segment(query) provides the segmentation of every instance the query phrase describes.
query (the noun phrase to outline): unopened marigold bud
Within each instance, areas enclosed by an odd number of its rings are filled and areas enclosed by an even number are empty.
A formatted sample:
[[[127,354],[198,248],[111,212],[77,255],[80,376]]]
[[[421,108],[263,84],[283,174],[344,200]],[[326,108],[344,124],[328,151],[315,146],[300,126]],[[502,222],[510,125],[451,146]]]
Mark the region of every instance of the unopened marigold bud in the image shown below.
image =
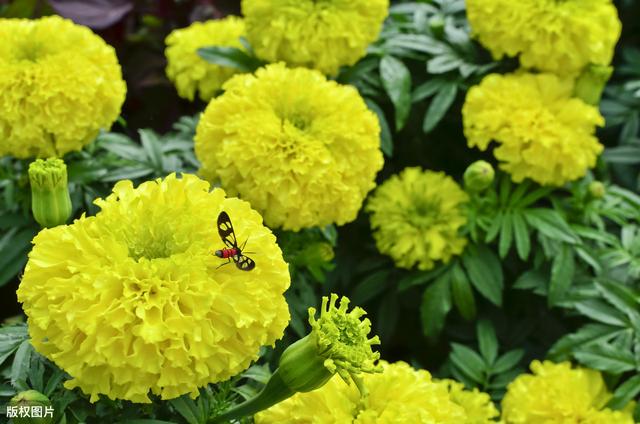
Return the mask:
[[[72,207],[68,188],[67,177],[67,171],[65,163],[60,159],[54,158],[50,158],[45,160],[38,159],[30,164],[28,173],[31,187],[32,199],[32,211],[35,219],[41,226],[49,228],[64,224],[68,219],[72,212]]]
[[[488,188],[493,182],[495,176],[495,172],[491,164],[482,160],[480,160],[473,163],[465,170],[464,177],[464,182],[466,190],[470,192],[479,192]]]
[[[348,383],[353,380],[364,397],[366,393],[358,377],[363,373],[382,372],[382,366],[375,364],[381,354],[372,351],[372,346],[380,343],[377,336],[369,338],[371,327],[370,320],[361,318],[367,313],[361,308],[357,307],[348,312],[349,298],[341,297],[339,306],[335,306],[339,296],[332,294],[330,298],[323,297],[320,317],[315,319],[316,308],[309,308],[309,322],[312,328],[311,333],[286,349],[281,356],[279,367],[274,373],[263,390],[255,397],[235,407],[214,419],[211,423],[219,423],[256,413],[284,400],[298,392],[306,392],[317,389],[329,381],[336,372]]]
[[[594,181],[589,184],[589,192],[592,197],[596,199],[600,199],[603,198],[606,193],[606,189],[604,184],[602,182],[598,181]]]
[[[21,392],[12,398],[9,403],[9,406],[18,408],[19,412],[23,410],[22,414],[18,413],[18,417],[12,417],[13,423],[18,424],[49,424],[53,422],[53,418],[50,412],[46,411],[46,408],[51,406],[51,403],[47,396],[35,390],[30,390]],[[23,412],[28,410],[28,413]]]
[[[592,64],[584,68],[582,72],[576,81],[574,89],[574,96],[580,98],[585,102],[592,105],[598,105],[603,91],[606,84],[612,74],[613,70],[612,66],[596,65]]]

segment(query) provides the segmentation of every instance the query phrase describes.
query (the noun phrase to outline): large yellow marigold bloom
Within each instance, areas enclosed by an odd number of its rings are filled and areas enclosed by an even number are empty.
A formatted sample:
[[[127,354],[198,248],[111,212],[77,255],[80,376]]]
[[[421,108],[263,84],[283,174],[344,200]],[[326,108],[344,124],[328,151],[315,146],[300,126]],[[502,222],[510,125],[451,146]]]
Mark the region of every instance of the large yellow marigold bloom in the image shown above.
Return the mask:
[[[611,62],[615,45],[621,33],[621,24],[615,7],[610,0],[466,0],[467,14],[473,32],[483,45],[487,47],[497,60],[504,55],[513,56],[520,54],[520,62],[526,68],[534,67],[540,70],[563,74],[576,73],[587,64],[607,65]]]
[[[256,424],[333,424],[342,423],[367,424],[482,424],[491,422],[489,417],[484,421],[476,419],[478,415],[468,415],[466,406],[462,405],[451,396],[447,385],[434,381],[428,371],[414,369],[404,362],[398,362],[391,364],[381,361],[385,371],[380,374],[366,374],[362,376],[364,385],[369,393],[367,400],[362,400],[355,385],[348,385],[341,379],[336,376],[320,389],[306,393],[299,393],[267,410],[256,415],[255,420]]]
[[[118,116],[125,97],[126,88],[114,49],[87,28],[57,16],[52,16],[36,20],[16,19],[0,19],[0,125],[0,155],[12,155],[18,158],[60,156],[68,152],[79,150],[95,138],[100,129],[109,129]]]
[[[503,75],[492,74],[484,78],[480,84],[470,89],[462,110],[464,130],[470,147],[476,146],[485,151],[492,140],[500,144],[492,153],[501,162],[500,167],[509,173],[516,183],[528,178],[545,185],[560,185],[584,176],[588,168],[593,167],[603,148],[594,135],[596,126],[603,126],[604,120],[597,108],[571,96],[573,85],[571,81],[559,78],[551,74],[533,74],[524,73]]]
[[[466,239],[458,234],[460,228],[466,224],[467,220],[462,204],[468,200],[468,196],[453,179],[441,172],[427,171],[414,167],[405,169],[398,175],[394,175],[378,187],[367,203],[366,210],[371,213],[370,220],[373,233],[379,251],[392,257],[398,267],[409,269],[417,265],[420,270],[427,270],[433,268],[436,261],[448,262],[452,256],[461,254],[466,244]]]
[[[196,396],[198,387],[227,379],[246,369],[257,357],[261,346],[272,344],[281,337],[290,317],[283,294],[290,282],[287,265],[271,231],[262,225],[262,217],[245,202],[235,198],[227,198],[221,189],[210,190],[209,184],[192,175],[169,176],[165,179],[147,182],[134,189],[130,180],[116,183],[111,196],[95,201],[102,210],[94,217],[82,217],[71,224],[41,231],[36,237],[18,292],[18,298],[27,316],[33,347],[74,377],[64,385],[68,388],[79,387],[95,401],[99,394],[135,402],[149,402],[149,391],[167,400],[188,393]],[[239,244],[248,239],[247,247],[256,263],[255,269],[248,272],[229,265],[218,268],[225,261],[214,256],[213,251],[224,247],[215,223],[221,210],[230,215]]]
[[[555,363],[548,361],[541,362],[536,360],[531,363],[530,367],[533,374],[524,374],[519,376],[508,386],[506,394],[502,402],[503,420],[506,424],[556,424],[561,423],[574,424],[634,424],[630,411],[614,411],[604,408],[611,396],[600,373],[586,368],[573,368],[569,362]]]
[[[377,39],[384,20],[388,14],[389,0],[322,0],[242,0],[242,11],[246,21],[248,39],[259,57],[271,62],[284,61],[291,65],[302,66],[319,70],[326,74],[335,75],[341,66],[354,64],[365,55],[368,45]]]
[[[382,166],[383,160],[379,145],[379,126],[376,115],[369,110],[355,88],[329,81],[319,72],[302,68],[288,69],[282,64],[274,64],[258,70],[255,75],[236,75],[224,85],[225,93],[211,101],[200,120],[195,137],[195,152],[202,165],[200,173],[211,181],[219,181],[232,196],[238,194],[263,214],[268,225],[292,230],[335,223],[340,225],[354,220],[366,195],[375,185],[375,176]]]
[[[168,62],[166,70],[167,76],[175,85],[180,96],[190,100],[194,100],[194,96],[197,90],[201,99],[208,102],[222,86],[224,82],[237,72],[237,69],[209,63],[196,54],[199,48],[211,46],[218,46],[243,48],[239,38],[245,34],[244,20],[236,17],[230,16],[225,19],[194,23],[188,27],[172,31],[165,41],[167,46],[165,53]]]

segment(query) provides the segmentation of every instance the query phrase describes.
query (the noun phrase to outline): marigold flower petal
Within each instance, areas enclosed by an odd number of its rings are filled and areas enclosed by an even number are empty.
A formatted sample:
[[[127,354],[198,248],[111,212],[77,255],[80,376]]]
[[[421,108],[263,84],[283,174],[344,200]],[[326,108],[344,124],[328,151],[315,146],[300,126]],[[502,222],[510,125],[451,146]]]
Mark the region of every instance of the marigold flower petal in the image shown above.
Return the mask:
[[[49,16],[37,20],[19,19],[0,19],[0,93],[0,155],[12,155],[19,158],[61,156],[68,152],[78,150],[95,139],[100,129],[109,129],[118,116],[125,98],[126,88],[114,49],[87,28],[57,16]]]
[[[174,30],[166,37],[167,76],[175,85],[180,96],[193,101],[196,90],[203,101],[209,101],[222,87],[223,83],[238,71],[237,69],[209,63],[198,55],[197,50],[203,47],[215,46],[243,48],[239,38],[245,35],[245,29],[244,22],[241,18],[230,16],[223,19],[204,22],[196,22],[188,27]]]
[[[355,219],[366,194],[375,187],[375,175],[382,168],[383,160],[379,145],[380,128],[375,114],[369,110],[355,88],[329,81],[319,72],[302,68],[288,69],[282,64],[274,64],[258,70],[255,75],[245,74],[235,76],[224,85],[225,93],[211,101],[199,122],[195,139],[195,152],[202,165],[200,173],[211,182],[220,181],[222,186],[232,195],[238,195],[262,213],[268,225],[292,230],[335,223],[342,225]]]
[[[611,62],[615,45],[621,34],[621,23],[618,18],[616,9],[611,0],[466,0],[467,16],[473,32],[484,46],[488,48],[497,60],[505,55],[510,56],[520,55],[520,61],[523,67],[561,74],[576,74],[587,64],[607,65]]]
[[[284,61],[290,65],[316,69],[328,75],[335,75],[341,66],[354,64],[361,58],[365,56],[368,45],[377,39],[384,20],[388,14],[389,0],[352,0],[348,1],[336,0],[321,1],[307,0],[242,0],[242,11],[246,21],[248,39],[259,57],[270,62]]]
[[[596,126],[604,126],[604,120],[597,108],[571,96],[573,85],[571,81],[551,74],[538,74],[520,73],[506,75],[492,74],[484,78],[481,83],[469,90],[462,110],[464,130],[469,146],[486,150],[492,140],[500,144],[494,149],[494,155],[500,162],[500,167],[511,175],[513,181],[520,182],[527,177],[543,185],[560,185],[584,176],[588,169],[593,167],[603,148],[594,135]]]
[[[468,200],[468,196],[453,179],[441,172],[423,171],[419,168],[405,168],[399,175],[393,176],[378,187],[367,203],[366,210],[371,213],[370,220],[377,246],[379,251],[392,257],[399,268],[411,268],[417,265],[420,270],[427,270],[433,268],[436,261],[448,262],[452,257],[461,254],[466,244],[466,239],[458,234],[460,228],[465,225],[467,220],[462,205]]]
[[[289,319],[288,307],[283,295],[290,281],[287,265],[271,231],[262,225],[262,218],[247,203],[235,198],[226,198],[222,189],[209,190],[209,184],[193,175],[172,176],[144,183],[135,189],[130,181],[118,181],[109,197],[94,202],[102,209],[96,216],[80,218],[72,224],[41,231],[36,237],[17,296],[27,316],[33,347],[74,377],[64,385],[69,388],[79,387],[95,401],[101,393],[113,399],[125,399],[135,402],[149,402],[149,391],[167,400],[188,393],[197,396],[199,387],[228,379],[246,369],[257,358],[261,345],[271,345],[282,336]],[[231,217],[238,243],[247,240],[257,267],[248,273],[231,265],[218,268],[224,262],[212,253],[223,245],[216,227],[217,216],[223,210]]]

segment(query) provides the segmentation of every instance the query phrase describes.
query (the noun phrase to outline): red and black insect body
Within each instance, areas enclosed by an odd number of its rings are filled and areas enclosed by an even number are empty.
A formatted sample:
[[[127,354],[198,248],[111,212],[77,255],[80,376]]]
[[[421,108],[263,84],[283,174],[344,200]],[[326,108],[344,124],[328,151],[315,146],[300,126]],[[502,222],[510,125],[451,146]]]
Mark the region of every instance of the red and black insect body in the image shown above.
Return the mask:
[[[222,211],[219,215],[217,221],[217,226],[219,234],[226,247],[226,248],[214,251],[217,257],[230,260],[228,262],[220,266],[225,265],[233,260],[233,261],[240,270],[247,271],[254,269],[256,263],[251,259],[242,253],[247,241],[240,247],[238,246],[236,237],[230,218],[226,212]]]

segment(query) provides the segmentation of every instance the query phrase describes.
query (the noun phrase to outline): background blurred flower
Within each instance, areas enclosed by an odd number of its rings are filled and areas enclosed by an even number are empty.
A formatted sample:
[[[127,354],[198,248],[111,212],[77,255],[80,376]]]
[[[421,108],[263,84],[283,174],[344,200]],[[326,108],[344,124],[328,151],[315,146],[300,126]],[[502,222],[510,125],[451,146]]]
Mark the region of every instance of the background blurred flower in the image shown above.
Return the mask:
[[[211,182],[219,180],[224,188],[234,195],[238,194],[263,214],[268,225],[292,230],[335,223],[341,225],[355,219],[365,196],[375,185],[375,176],[382,166],[383,160],[379,145],[380,128],[376,117],[367,107],[355,88],[329,81],[319,72],[302,68],[288,69],[282,64],[275,64],[259,70],[253,75],[236,75],[224,85],[225,94],[211,101],[200,120],[195,139],[195,153],[202,164],[200,173]]]
[[[389,0],[330,0],[321,2],[309,0],[242,0],[242,12],[246,19],[248,39],[259,57],[271,62],[284,61],[291,65],[302,66],[319,70],[326,74],[335,75],[341,66],[354,64],[365,55],[367,46],[376,40],[388,11]]]
[[[236,68],[225,67],[207,62],[198,55],[197,50],[202,47],[213,46],[220,46],[242,48],[240,37],[244,35],[244,23],[242,19],[231,16],[220,20],[214,20],[202,23],[196,22],[186,28],[178,29],[170,33],[166,40],[167,47],[165,51],[168,63],[166,70],[167,76],[175,85],[181,97],[193,100],[196,91],[198,91],[201,99],[208,102],[222,86],[224,82],[237,72]]]
[[[594,135],[596,126],[604,125],[604,121],[597,108],[577,98],[572,98],[573,85],[571,81],[549,74],[536,74],[523,73],[503,75],[492,74],[484,78],[480,84],[471,88],[468,93],[462,110],[464,130],[470,147],[476,146],[485,151],[492,140],[501,144],[492,153],[501,162],[500,167],[510,173],[515,183],[529,178],[541,184],[560,185],[584,176],[587,170],[595,165],[598,156],[603,148]]]
[[[391,177],[380,186],[369,199],[366,210],[371,213],[370,222],[379,251],[392,257],[398,267],[410,268],[416,265],[423,271],[434,267],[436,261],[449,261],[452,256],[460,254],[466,245],[466,239],[458,234],[459,230],[466,222],[466,216],[460,205],[467,201],[468,196],[453,179],[441,172],[427,171],[415,167],[407,168],[397,175]]]
[[[69,388],[79,387],[95,401],[100,394],[136,402],[149,402],[148,391],[168,399],[187,393],[197,395],[199,387],[237,375],[256,359],[261,346],[272,344],[281,337],[289,319],[288,308],[283,295],[289,284],[288,269],[272,233],[262,225],[261,217],[244,201],[226,197],[220,188],[209,193],[209,184],[192,175],[184,175],[180,180],[173,174],[163,180],[147,182],[134,189],[130,181],[118,182],[109,197],[95,201],[102,210],[94,217],[82,217],[70,225],[42,231],[36,237],[18,293],[29,322],[29,329],[34,347],[74,377],[64,385]],[[223,245],[216,228],[217,215],[223,210],[230,215],[239,242],[248,241],[257,265],[251,272],[243,272],[233,266],[218,267],[223,262],[211,253]]]
[[[56,16],[52,16],[36,20],[0,19],[0,90],[3,94],[0,98],[0,155],[11,155],[21,158],[31,157],[60,156],[70,151],[79,150],[94,139],[100,129],[108,129],[119,115],[126,91],[119,64],[114,50],[88,29]]]
[[[516,378],[508,387],[507,392],[502,402],[504,422],[508,424],[529,424],[571,422],[580,422],[598,424],[634,424],[631,411],[613,411],[605,408],[606,403],[611,398],[600,372],[584,368],[572,368],[570,362],[555,363],[548,361],[542,362],[535,360],[529,365],[533,374],[523,374]]]
[[[467,15],[473,31],[483,45],[488,48],[497,60],[504,55],[513,56],[520,54],[520,62],[524,67],[564,74],[579,72],[582,67],[591,63],[599,65],[608,65],[612,59],[615,45],[621,33],[621,24],[618,18],[616,9],[610,0],[521,0],[517,1],[505,0],[466,0]]]
[[[363,399],[354,385],[348,385],[336,376],[320,389],[307,393],[300,393],[268,410],[255,415],[256,424],[286,423],[299,424],[312,422],[322,424],[351,422],[361,424],[396,424],[437,423],[441,424],[478,423],[490,423],[489,419],[483,421],[475,419],[466,412],[465,408],[452,399],[446,385],[434,381],[427,371],[414,369],[403,361],[391,364],[381,362],[384,368],[383,374],[363,374],[363,383],[369,394]],[[487,407],[492,403],[488,400]]]

